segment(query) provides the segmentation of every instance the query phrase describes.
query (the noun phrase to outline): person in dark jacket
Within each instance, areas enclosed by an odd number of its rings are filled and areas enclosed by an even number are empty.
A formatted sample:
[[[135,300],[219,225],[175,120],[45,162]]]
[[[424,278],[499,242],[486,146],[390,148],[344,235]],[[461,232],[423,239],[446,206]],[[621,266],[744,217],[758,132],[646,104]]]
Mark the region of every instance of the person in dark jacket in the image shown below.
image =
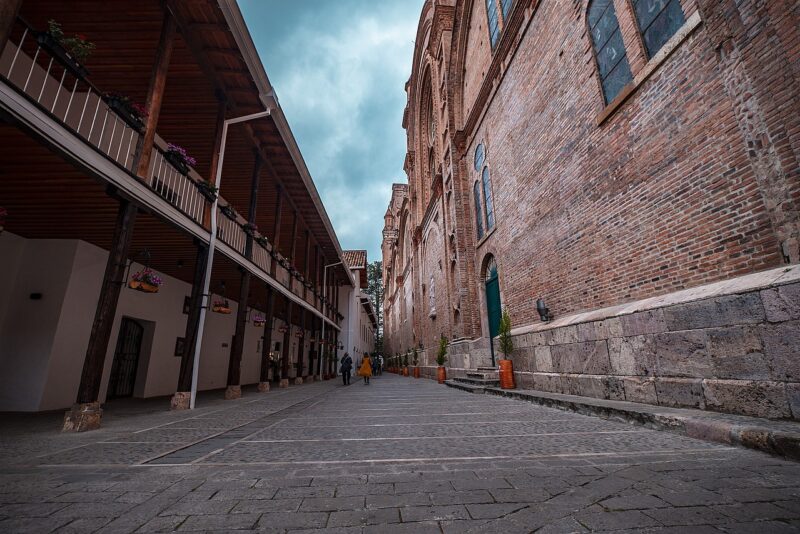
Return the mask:
[[[342,359],[341,364],[341,372],[343,380],[343,385],[350,385],[350,380],[353,361],[349,354],[350,353],[346,353]]]

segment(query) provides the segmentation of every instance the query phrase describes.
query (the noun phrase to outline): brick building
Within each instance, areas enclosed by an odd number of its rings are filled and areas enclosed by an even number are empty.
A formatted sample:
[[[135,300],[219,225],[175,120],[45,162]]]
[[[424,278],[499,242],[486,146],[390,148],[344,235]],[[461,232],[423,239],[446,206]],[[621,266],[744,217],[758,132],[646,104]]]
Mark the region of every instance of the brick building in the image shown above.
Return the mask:
[[[800,418],[800,219],[800,9],[784,2],[715,0],[428,0],[422,9],[403,125],[407,131],[406,185],[395,185],[385,220],[383,255],[385,274],[385,342],[388,355],[421,346],[427,374],[432,372],[432,350],[440,334],[450,338],[450,376],[496,360],[491,343],[503,308],[511,313],[517,350],[512,355],[519,385],[548,391],[783,418]],[[539,298],[552,317],[536,310]]]

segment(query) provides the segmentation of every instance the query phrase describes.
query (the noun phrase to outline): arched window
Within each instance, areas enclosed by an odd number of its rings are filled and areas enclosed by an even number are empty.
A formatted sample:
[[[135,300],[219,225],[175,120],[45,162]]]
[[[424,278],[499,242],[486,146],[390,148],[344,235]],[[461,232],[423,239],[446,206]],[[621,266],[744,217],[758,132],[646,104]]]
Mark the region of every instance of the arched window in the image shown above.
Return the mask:
[[[482,180],[485,203],[486,221],[486,229],[488,233],[494,226],[494,218],[492,196],[490,181],[490,175],[488,167],[484,167],[482,174]]]
[[[431,181],[435,180],[436,176],[436,165],[435,154],[433,148],[431,148],[429,154],[429,165],[430,177]]]
[[[483,144],[479,144],[475,152],[474,163],[474,167],[476,171],[480,172],[482,168],[485,161],[485,149]]]
[[[498,13],[497,8],[496,0],[486,0],[489,34],[490,38],[491,48],[494,49],[497,43],[500,34]]]
[[[649,58],[652,58],[685,22],[685,17],[680,4],[680,0],[633,0],[633,5],[640,31],[642,35]]]
[[[502,10],[504,23],[507,21],[510,14],[511,8],[513,5],[514,0],[501,0]]]
[[[482,209],[481,195],[480,184],[476,181],[473,188],[475,205],[476,223],[476,228],[478,240],[482,238],[484,234],[483,218]]]
[[[632,75],[626,54],[614,6],[613,0],[593,0],[590,4],[587,17],[605,101],[608,105],[632,79]]]
[[[428,132],[428,144],[431,148],[434,144],[436,133],[436,127],[434,115],[433,98],[432,92],[429,87],[427,98],[427,102],[426,117]]]

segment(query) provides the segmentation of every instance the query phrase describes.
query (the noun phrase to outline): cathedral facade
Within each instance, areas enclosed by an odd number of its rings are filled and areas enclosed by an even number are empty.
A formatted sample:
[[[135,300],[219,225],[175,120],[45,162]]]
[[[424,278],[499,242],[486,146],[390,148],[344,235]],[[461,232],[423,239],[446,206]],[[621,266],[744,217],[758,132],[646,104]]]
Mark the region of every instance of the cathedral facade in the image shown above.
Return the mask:
[[[386,214],[383,238],[385,351],[390,356],[418,348],[426,374],[434,372],[433,353],[441,335],[451,340],[448,365],[451,376],[479,366],[494,365],[500,357],[493,342],[502,310],[510,312],[516,349],[512,356],[519,385],[553,392],[776,417],[800,417],[800,244],[800,11],[787,2],[712,0],[427,0],[421,13],[403,123],[407,133],[406,184],[395,184]]]

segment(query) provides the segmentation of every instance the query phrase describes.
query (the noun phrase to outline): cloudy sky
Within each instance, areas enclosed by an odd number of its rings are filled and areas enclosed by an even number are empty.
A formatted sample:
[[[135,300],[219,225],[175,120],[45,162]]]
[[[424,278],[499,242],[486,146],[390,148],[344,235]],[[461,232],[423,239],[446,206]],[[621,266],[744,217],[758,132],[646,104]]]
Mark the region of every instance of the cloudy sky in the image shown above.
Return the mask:
[[[379,260],[383,217],[389,200],[392,182],[404,181],[405,134],[401,124],[406,97],[404,85],[410,74],[415,35],[423,0],[238,0],[258,50],[344,249],[367,249],[370,261]]]

